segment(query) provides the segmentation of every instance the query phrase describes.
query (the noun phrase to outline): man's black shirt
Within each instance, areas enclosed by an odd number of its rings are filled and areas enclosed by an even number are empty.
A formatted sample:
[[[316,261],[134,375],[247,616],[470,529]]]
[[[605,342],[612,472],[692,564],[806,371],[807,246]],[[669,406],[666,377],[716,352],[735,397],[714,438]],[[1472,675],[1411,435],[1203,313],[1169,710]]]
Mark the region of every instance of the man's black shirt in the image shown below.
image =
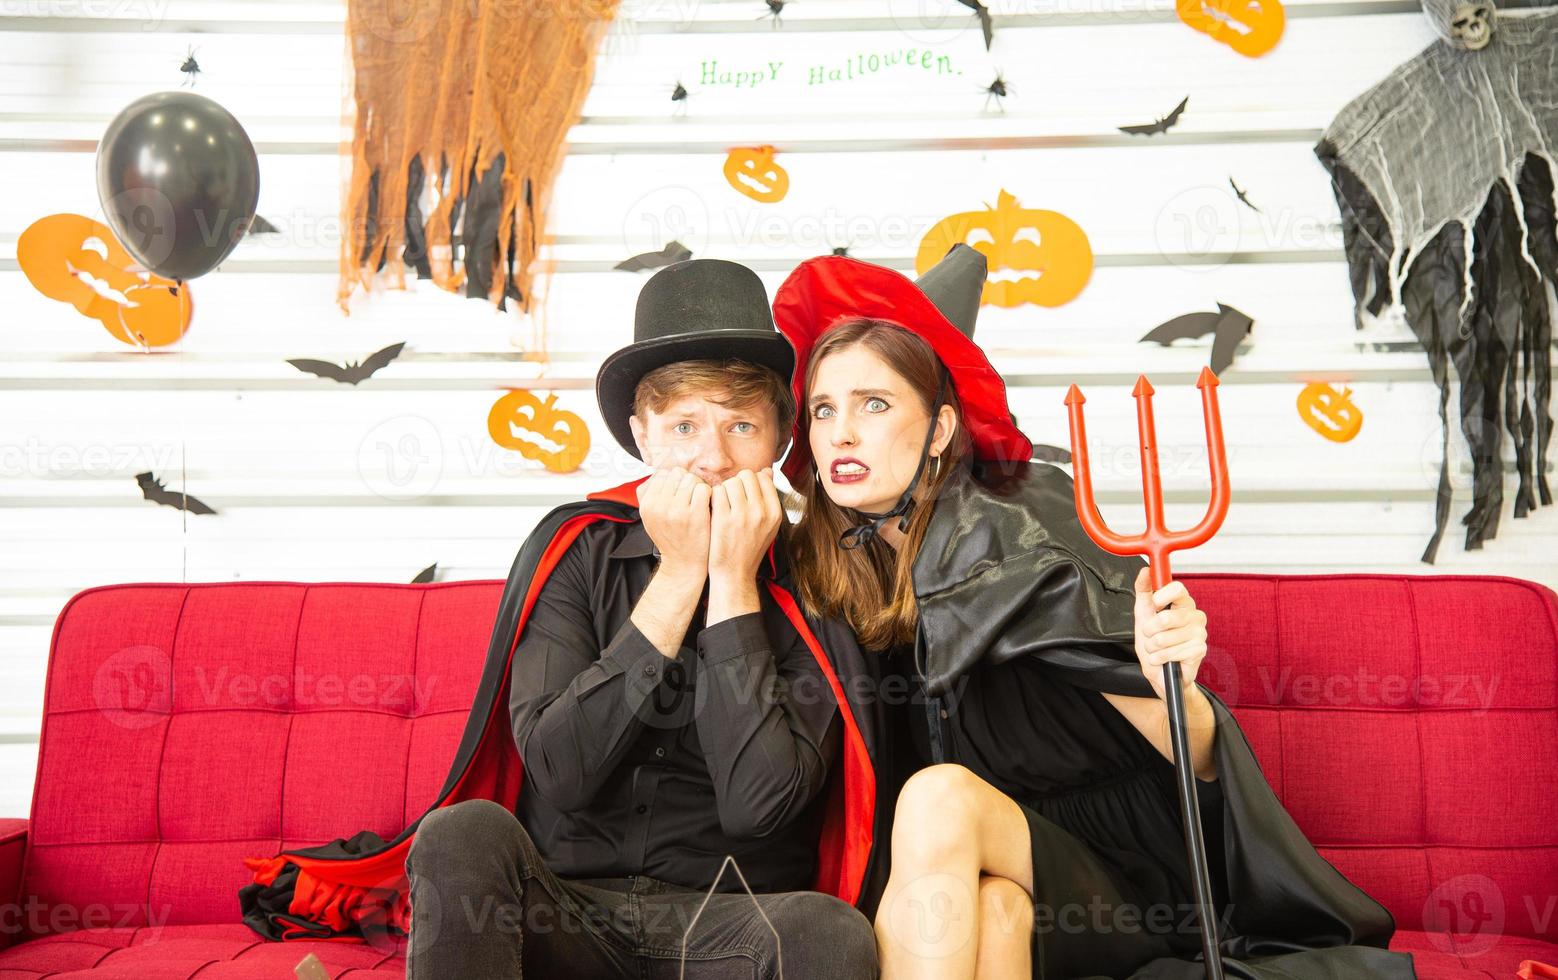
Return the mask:
[[[760,611],[704,627],[705,602],[701,599],[677,658],[665,658],[629,618],[659,563],[643,524],[601,521],[584,528],[547,579],[513,655],[510,706],[514,737],[526,770],[517,813],[550,868],[566,878],[602,878],[641,874],[693,888],[709,888],[726,854],[733,855],[754,891],[809,889],[814,875],[824,787],[837,758],[842,733],[839,714],[822,669],[762,583],[772,572],[766,556],[759,571]],[[740,890],[736,875],[725,873],[720,891]]]

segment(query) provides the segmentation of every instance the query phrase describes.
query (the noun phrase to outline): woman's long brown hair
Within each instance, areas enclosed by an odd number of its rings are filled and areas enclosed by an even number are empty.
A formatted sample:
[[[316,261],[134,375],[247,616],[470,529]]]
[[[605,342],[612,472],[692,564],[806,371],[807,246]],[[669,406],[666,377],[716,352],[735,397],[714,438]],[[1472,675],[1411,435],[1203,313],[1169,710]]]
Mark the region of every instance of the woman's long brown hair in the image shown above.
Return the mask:
[[[810,475],[795,489],[802,502],[802,515],[790,540],[801,598],[812,610],[846,621],[866,649],[877,650],[914,641],[918,613],[911,572],[942,485],[961,464],[967,452],[967,440],[956,395],[949,383],[943,396],[957,413],[957,427],[939,461],[928,461],[915,495],[916,502],[901,546],[896,550],[876,537],[849,551],[839,547],[840,535],[867,519],[853,509],[840,507],[829,498],[818,477],[816,459],[812,459]],[[806,406],[819,364],[829,355],[858,346],[870,350],[906,380],[927,413],[931,411],[940,380],[941,364],[927,341],[893,322],[866,318],[844,320],[824,334],[813,350],[806,370],[801,407],[801,439],[808,439],[811,418]]]

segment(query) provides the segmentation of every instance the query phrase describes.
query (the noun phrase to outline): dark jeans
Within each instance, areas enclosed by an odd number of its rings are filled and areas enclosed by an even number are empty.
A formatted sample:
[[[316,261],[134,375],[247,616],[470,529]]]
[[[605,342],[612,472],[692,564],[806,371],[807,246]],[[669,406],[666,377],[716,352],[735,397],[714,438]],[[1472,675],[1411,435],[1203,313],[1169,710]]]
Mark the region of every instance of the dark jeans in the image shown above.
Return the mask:
[[[408,980],[517,980],[523,978],[674,980],[680,976],[683,938],[707,893],[646,877],[564,880],[549,871],[517,816],[496,802],[472,799],[425,815],[405,861],[413,916],[406,961]],[[873,927],[861,912],[835,897],[812,891],[757,895],[767,924],[746,892],[713,894],[685,944],[687,980],[871,980],[879,975]]]

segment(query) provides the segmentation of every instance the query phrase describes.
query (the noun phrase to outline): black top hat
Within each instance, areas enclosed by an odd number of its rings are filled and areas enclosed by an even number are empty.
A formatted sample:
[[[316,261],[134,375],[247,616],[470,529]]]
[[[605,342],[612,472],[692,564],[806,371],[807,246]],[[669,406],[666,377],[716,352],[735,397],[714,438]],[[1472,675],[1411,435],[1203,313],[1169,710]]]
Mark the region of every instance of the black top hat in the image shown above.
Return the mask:
[[[662,366],[684,360],[739,360],[770,368],[783,380],[791,378],[795,357],[788,341],[776,330],[765,288],[756,273],[739,263],[716,259],[691,259],[671,264],[652,275],[640,292],[635,312],[634,342],[605,358],[596,378],[596,392],[603,420],[619,444],[633,456],[641,458],[629,425],[637,384],[647,373]]]

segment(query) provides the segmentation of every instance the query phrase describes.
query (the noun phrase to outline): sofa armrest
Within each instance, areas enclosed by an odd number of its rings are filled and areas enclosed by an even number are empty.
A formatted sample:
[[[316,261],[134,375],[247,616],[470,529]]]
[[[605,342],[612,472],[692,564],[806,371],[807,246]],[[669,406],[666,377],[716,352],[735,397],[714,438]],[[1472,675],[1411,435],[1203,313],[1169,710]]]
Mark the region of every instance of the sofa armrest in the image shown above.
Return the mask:
[[[18,904],[22,883],[23,861],[26,849],[29,822],[25,819],[13,818],[0,818],[0,950],[10,946],[17,939],[18,931],[15,927],[23,922]]]

